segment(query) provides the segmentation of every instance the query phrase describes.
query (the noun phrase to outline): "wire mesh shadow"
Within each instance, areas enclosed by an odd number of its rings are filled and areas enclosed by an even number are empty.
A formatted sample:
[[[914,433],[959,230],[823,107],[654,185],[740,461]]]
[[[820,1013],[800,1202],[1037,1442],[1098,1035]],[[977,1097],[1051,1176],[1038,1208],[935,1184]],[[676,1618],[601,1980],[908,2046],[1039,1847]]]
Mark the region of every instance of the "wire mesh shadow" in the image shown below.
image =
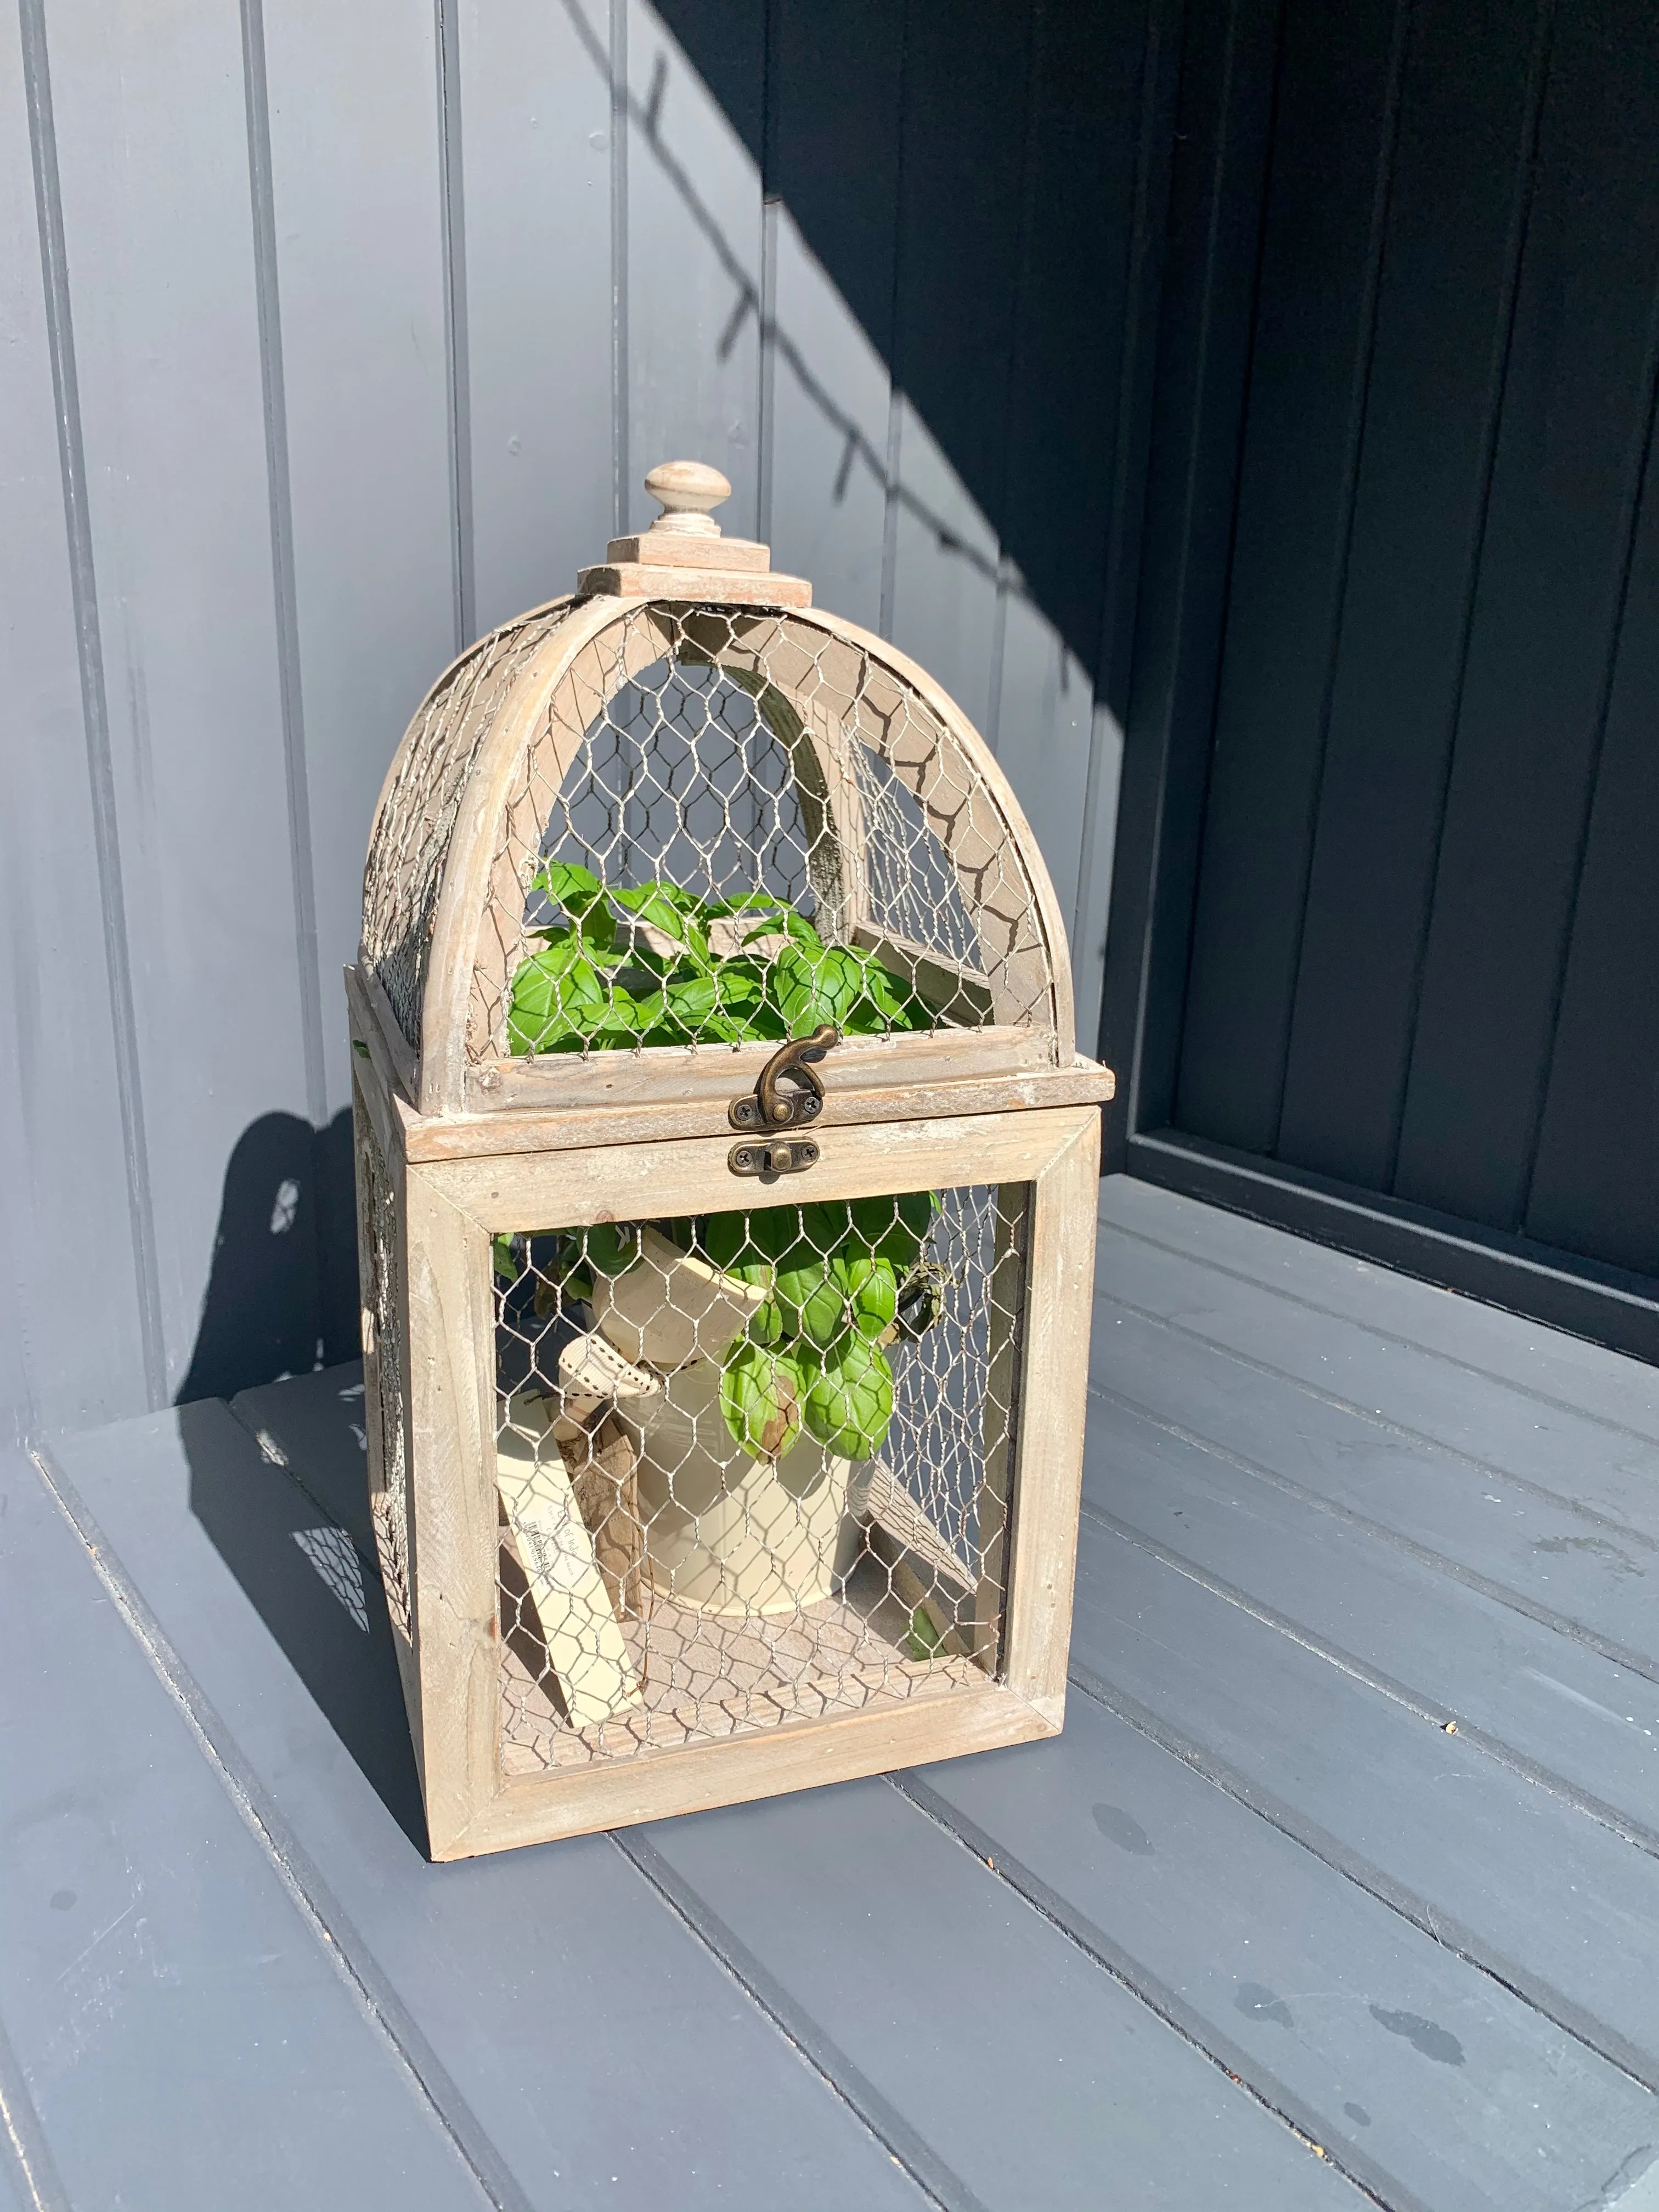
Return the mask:
[[[278,1462],[269,1428],[263,1441],[215,1400],[180,1407],[177,1416],[189,1466],[191,1510],[325,1719],[404,1835],[424,1855],[428,1845],[420,1790],[385,1601],[372,1553]],[[332,1389],[340,1402],[338,1462],[348,1447],[362,1467],[338,1375],[305,1379]],[[343,1488],[337,1468],[313,1474],[317,1491]],[[313,1407],[307,1428],[319,1439],[323,1431]]]

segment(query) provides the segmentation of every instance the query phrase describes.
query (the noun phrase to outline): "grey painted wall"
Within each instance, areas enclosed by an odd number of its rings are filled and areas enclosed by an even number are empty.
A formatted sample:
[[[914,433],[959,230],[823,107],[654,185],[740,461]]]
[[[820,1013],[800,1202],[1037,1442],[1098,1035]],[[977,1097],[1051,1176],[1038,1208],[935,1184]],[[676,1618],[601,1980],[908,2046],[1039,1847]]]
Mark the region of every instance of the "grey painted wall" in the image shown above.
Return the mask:
[[[428,680],[471,635],[565,587],[615,528],[647,519],[638,478],[659,458],[706,457],[732,477],[732,527],[770,538],[779,565],[813,575],[821,602],[879,628],[930,665],[993,738],[1030,812],[1073,922],[1085,1041],[1097,1017],[1137,548],[1174,37],[1161,0],[1066,9],[1035,0],[441,0],[428,12],[387,0],[20,0],[17,36],[0,39],[0,403],[7,494],[0,575],[9,714],[0,1100],[0,1417],[18,1427],[87,1424],[348,1354],[356,1334],[340,966],[353,952],[368,814],[393,744]]]

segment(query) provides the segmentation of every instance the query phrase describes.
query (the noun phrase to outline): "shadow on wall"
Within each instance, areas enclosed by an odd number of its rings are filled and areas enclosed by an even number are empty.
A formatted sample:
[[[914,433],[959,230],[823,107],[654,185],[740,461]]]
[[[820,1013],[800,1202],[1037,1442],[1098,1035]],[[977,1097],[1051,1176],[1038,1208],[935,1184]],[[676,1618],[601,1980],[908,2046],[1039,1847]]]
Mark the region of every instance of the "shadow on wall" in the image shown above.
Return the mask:
[[[911,465],[825,392],[748,273],[743,242],[726,237],[678,167],[661,127],[669,70],[658,55],[646,97],[629,101],[646,158],[661,164],[718,256],[735,294],[726,345],[752,314],[777,352],[777,372],[798,382],[846,440],[837,499],[853,472],[866,475],[950,556],[1042,611],[1121,723],[1125,712],[1124,558],[1135,530],[1137,418],[1133,386],[1147,367],[1134,356],[1152,181],[1146,131],[1160,62],[1146,0],[1105,0],[1090,9],[1048,9],[1026,0],[976,0],[972,7],[888,0],[776,0],[768,15],[720,0],[655,0],[656,12],[713,94],[775,199],[788,214],[995,539],[988,560],[911,481]],[[594,47],[578,0],[566,3]]]
[[[208,1285],[191,1360],[174,1400],[180,1404],[210,1397],[229,1399],[243,1389],[358,1358],[361,1351],[351,1115],[343,1109],[320,1131],[303,1118],[275,1111],[254,1121],[238,1140],[228,1164]]]
[[[564,12],[628,129],[624,295],[641,301],[621,339],[631,390],[628,481],[665,429],[689,419],[672,391],[696,376],[705,419],[720,407],[731,417],[724,465],[782,562],[813,576],[819,601],[884,634],[943,678],[1000,759],[1047,860],[1072,939],[1080,1042],[1091,1050],[1097,1035],[1121,746],[1129,689],[1176,57],[1168,12],[1149,0],[1064,9],[1030,0],[665,0],[627,13],[626,68],[605,34],[599,0],[563,0]],[[666,345],[659,313],[668,295],[708,343]]]

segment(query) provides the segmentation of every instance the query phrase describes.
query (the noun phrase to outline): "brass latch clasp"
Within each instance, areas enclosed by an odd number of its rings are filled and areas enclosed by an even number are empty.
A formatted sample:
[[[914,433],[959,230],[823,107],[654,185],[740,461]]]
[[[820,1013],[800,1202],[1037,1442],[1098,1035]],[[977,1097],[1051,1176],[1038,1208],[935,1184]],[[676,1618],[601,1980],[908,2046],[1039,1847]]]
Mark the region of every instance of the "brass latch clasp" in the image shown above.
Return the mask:
[[[766,1061],[752,1092],[732,1101],[727,1114],[734,1130],[766,1132],[765,1139],[734,1145],[728,1153],[728,1166],[735,1176],[763,1176],[799,1172],[817,1163],[819,1146],[810,1139],[784,1135],[817,1118],[823,1106],[823,1088],[812,1066],[841,1039],[836,1026],[823,1024],[808,1037],[788,1040]],[[781,1079],[789,1078],[789,1088],[781,1088]]]
[[[735,1144],[728,1153],[728,1165],[732,1174],[748,1176],[764,1176],[799,1172],[812,1166],[819,1158],[819,1147],[814,1140],[797,1138],[773,1143],[754,1140]]]
[[[798,1127],[817,1118],[823,1109],[823,1088],[811,1064],[821,1060],[840,1040],[840,1032],[833,1024],[824,1024],[807,1037],[787,1041],[764,1064],[753,1091],[733,1101],[727,1112],[731,1126],[738,1131],[782,1130]],[[779,1089],[784,1077],[792,1079],[789,1091]]]

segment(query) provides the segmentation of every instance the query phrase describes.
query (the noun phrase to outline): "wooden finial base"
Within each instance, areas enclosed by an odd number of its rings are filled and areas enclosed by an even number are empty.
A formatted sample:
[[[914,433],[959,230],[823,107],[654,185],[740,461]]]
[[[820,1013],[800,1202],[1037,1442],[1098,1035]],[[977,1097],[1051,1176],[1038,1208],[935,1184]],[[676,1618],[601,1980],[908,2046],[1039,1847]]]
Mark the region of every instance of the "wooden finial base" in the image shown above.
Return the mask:
[[[720,600],[760,606],[804,608],[811,604],[811,585],[804,579],[773,573],[769,568],[770,548],[763,543],[724,538],[711,512],[730,496],[732,485],[720,471],[702,463],[676,461],[659,465],[645,477],[645,488],[664,509],[647,531],[610,541],[605,563],[580,571],[577,588],[585,594],[682,600]]]

